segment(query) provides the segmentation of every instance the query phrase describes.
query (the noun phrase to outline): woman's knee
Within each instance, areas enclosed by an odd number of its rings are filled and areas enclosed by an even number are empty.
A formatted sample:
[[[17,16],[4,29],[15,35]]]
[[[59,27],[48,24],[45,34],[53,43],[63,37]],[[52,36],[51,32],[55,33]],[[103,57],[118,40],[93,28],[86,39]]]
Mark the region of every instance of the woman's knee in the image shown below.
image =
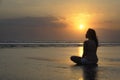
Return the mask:
[[[75,62],[77,62],[81,60],[81,57],[77,56],[71,56],[70,59]]]
[[[73,61],[76,60],[77,56],[72,56],[69,58]]]

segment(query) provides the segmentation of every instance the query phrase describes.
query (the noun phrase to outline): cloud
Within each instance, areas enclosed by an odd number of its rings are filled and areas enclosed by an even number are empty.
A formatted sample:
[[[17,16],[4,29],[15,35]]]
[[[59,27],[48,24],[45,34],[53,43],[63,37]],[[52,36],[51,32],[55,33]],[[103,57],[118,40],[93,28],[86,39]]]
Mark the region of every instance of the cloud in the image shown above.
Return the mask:
[[[120,42],[120,36],[119,38],[120,30],[114,30],[107,28],[108,29],[102,28],[101,29],[97,29],[96,31],[98,36],[99,41],[102,42]]]
[[[1,18],[0,22],[1,26],[5,27],[9,27],[7,26],[12,27],[20,27],[18,26],[23,27],[65,27],[67,24],[63,22],[58,21],[60,20],[60,18],[49,16],[47,17],[27,17],[23,18],[11,19],[6,19],[2,20]]]
[[[111,20],[108,20],[98,21],[91,23],[95,25],[95,27],[102,28],[109,29],[113,30],[112,29],[116,30],[120,30],[120,19],[115,19]]]
[[[50,40],[63,39],[64,35],[65,35],[64,32],[63,33],[65,27],[67,27],[67,24],[63,22],[60,21],[61,18],[50,16],[46,17],[27,17],[23,18],[11,19],[1,19],[0,22],[0,36],[1,36],[0,40],[4,41],[5,40],[21,40],[19,41],[24,40]]]
[[[64,18],[58,17],[49,16],[46,16],[42,17],[25,17],[21,18],[7,19],[1,19],[0,22],[0,41],[4,41],[7,40],[7,41],[11,40],[28,41],[45,40],[45,41],[52,40],[79,40],[81,35],[77,33],[71,31],[67,28],[69,27],[67,23],[64,22]],[[96,31],[98,35],[99,41],[104,42],[119,42],[120,40],[120,38],[118,37],[120,33],[120,30],[118,29],[112,29],[107,27],[107,28],[102,27],[100,28],[96,28]],[[111,23],[111,21],[105,21],[107,22],[103,22],[106,23]]]

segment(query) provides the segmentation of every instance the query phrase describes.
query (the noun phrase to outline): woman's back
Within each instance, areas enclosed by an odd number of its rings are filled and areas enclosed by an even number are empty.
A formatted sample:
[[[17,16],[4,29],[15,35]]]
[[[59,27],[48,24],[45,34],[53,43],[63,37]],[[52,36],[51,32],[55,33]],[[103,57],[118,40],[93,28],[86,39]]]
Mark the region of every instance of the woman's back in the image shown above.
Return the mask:
[[[92,40],[88,40],[84,42],[84,49],[83,58],[86,58],[89,62],[90,63],[97,63],[98,61],[97,54],[96,56],[97,48],[95,43],[96,42]]]

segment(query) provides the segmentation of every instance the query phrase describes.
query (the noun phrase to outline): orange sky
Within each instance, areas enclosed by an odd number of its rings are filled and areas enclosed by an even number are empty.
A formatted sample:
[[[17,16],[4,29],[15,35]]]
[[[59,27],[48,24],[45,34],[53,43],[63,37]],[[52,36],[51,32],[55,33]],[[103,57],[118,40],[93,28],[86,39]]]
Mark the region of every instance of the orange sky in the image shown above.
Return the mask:
[[[115,24],[114,28],[118,29],[120,24],[116,23],[120,21],[119,13],[120,15],[120,9],[118,8],[120,4],[120,1],[118,0],[115,1],[111,0],[86,0],[88,1],[84,0],[5,0],[7,1],[1,0],[0,5],[0,9],[1,15],[0,13],[0,18],[7,18],[24,17],[37,17],[46,16],[50,16],[50,15],[58,17],[62,17],[66,19],[66,22],[70,23],[70,25],[73,25],[78,26],[79,24],[83,24],[87,26],[96,26],[98,27],[105,26],[110,24],[112,29],[113,24],[114,26]],[[112,22],[112,24],[111,24],[107,22]]]
[[[28,28],[28,30],[35,30],[37,29],[37,31],[38,32],[33,35],[41,35],[40,31],[38,31],[42,29],[40,26],[43,26],[47,28],[46,25],[46,24],[50,26],[59,26],[59,30],[56,30],[56,28],[55,28],[56,36],[53,37],[54,40],[58,39],[58,35],[62,37],[59,39],[73,39],[77,40],[81,39],[84,40],[84,36],[87,29],[90,28],[94,28],[99,34],[97,35],[102,36],[104,35],[99,31],[103,30],[104,33],[105,31],[106,36],[111,35],[110,32],[112,30],[116,32],[120,32],[117,30],[120,30],[120,16],[119,18],[120,10],[119,8],[120,2],[119,0],[1,0],[0,3],[0,16],[1,24],[2,24],[1,29],[2,31],[2,26],[3,26],[9,27],[5,24],[4,23],[8,23],[6,24],[12,23],[8,21],[1,21],[4,19],[19,19],[19,18],[24,21],[25,19],[23,18],[27,18],[26,20],[29,24],[29,19],[34,18],[40,18],[40,21],[41,19],[43,23],[37,23],[34,25],[32,23],[32,21],[30,27],[32,24],[33,26],[37,25],[40,27],[36,28],[32,27],[31,29]],[[51,28],[53,29],[48,28],[47,31],[44,31],[44,29],[43,29],[43,33],[46,35],[46,38],[44,39],[50,40],[47,38],[47,34],[50,33],[51,31],[49,30],[54,30],[54,27]],[[20,22],[22,24],[24,23],[19,21],[19,22],[16,23],[18,24],[8,25],[10,26],[19,26]],[[3,34],[7,34],[7,31],[8,30],[4,29],[6,32],[1,32],[1,36]],[[80,29],[80,25],[83,25],[84,29]],[[53,17],[57,18],[57,20],[53,20],[52,18]],[[19,32],[20,35],[22,33],[18,31],[17,31],[15,32]],[[62,27],[63,24],[66,27]],[[65,33],[66,32],[65,36],[63,33]],[[52,16],[50,19],[49,17],[51,16]],[[79,35],[81,36],[83,37],[79,37]],[[44,33],[45,32],[47,32],[49,33],[45,33]],[[51,34],[48,35],[52,35],[52,32]],[[46,18],[48,17],[48,20]],[[20,25],[23,26],[25,25]],[[43,16],[44,18],[42,18]],[[45,18],[45,20],[43,19]],[[117,36],[116,34],[115,36]],[[33,20],[34,22],[34,19]],[[35,20],[36,22],[36,19]],[[39,38],[38,39],[39,41]]]

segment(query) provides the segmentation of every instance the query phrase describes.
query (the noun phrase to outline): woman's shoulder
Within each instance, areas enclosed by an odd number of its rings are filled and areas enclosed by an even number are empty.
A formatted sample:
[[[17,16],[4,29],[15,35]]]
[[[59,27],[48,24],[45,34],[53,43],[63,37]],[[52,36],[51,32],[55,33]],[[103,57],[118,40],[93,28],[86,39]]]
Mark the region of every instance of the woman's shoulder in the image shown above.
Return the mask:
[[[84,46],[87,46],[89,44],[89,40],[85,40],[84,42]]]
[[[87,40],[84,42],[84,46],[92,50],[96,49],[96,46],[95,41],[91,40]]]
[[[89,43],[91,41],[89,40],[85,40],[84,43]]]
[[[84,44],[95,44],[95,41],[91,40],[86,40],[85,39]]]

